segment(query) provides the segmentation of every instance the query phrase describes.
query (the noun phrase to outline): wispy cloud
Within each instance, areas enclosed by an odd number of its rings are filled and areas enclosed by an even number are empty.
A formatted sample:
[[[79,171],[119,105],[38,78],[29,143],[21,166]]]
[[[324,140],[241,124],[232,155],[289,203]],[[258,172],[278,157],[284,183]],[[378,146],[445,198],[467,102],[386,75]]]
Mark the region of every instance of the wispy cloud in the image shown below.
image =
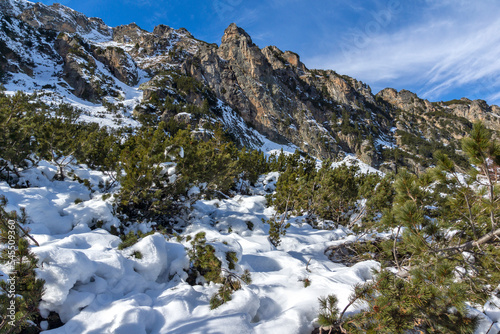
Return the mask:
[[[377,20],[352,30],[339,41],[337,47],[330,54],[306,59],[305,62],[312,67],[329,68],[358,78],[377,88],[388,86],[412,86],[422,96],[429,99],[437,99],[455,90],[467,88],[470,97],[482,98],[497,105],[500,101],[500,19],[497,15],[500,10],[500,3],[488,0],[474,2],[450,0],[423,0],[419,9],[417,18],[407,25],[403,25],[393,17],[386,23],[377,25]]]

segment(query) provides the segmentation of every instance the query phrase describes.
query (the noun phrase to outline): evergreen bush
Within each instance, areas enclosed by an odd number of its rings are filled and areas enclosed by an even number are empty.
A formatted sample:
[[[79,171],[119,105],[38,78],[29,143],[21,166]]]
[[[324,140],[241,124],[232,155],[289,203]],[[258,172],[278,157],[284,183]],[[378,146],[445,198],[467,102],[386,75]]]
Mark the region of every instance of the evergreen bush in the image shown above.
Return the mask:
[[[468,314],[467,303],[484,304],[497,288],[500,281],[500,256],[498,219],[500,214],[500,194],[497,182],[496,171],[500,157],[500,145],[491,140],[491,133],[480,123],[476,123],[469,136],[462,141],[463,150],[475,166],[465,176],[450,158],[441,152],[435,152],[436,166],[418,177],[404,170],[397,175],[394,184],[393,204],[378,222],[379,229],[393,231],[393,238],[384,242],[385,256],[388,260],[375,275],[375,280],[355,290],[356,298],[366,303],[365,310],[343,322],[349,333],[406,333],[410,330],[418,330],[425,333],[473,333],[478,319]]]
[[[25,214],[19,215],[15,212],[7,213],[4,208],[6,201],[2,197],[0,205],[0,242],[6,245],[0,256],[0,262],[10,268],[9,278],[5,280],[0,281],[0,332],[8,334],[11,333],[38,333],[39,329],[36,324],[40,322],[40,317],[38,307],[42,297],[44,285],[44,281],[40,279],[36,278],[37,259],[31,251],[27,238],[34,240],[22,226],[27,222],[27,217]]]
[[[225,256],[228,267],[228,269],[222,267],[222,262],[215,254],[215,248],[211,245],[207,243],[205,232],[198,232],[190,243],[192,247],[188,250],[188,254],[191,264],[189,271],[189,275],[188,282],[193,285],[197,283],[198,277],[202,276],[208,282],[212,282],[221,284],[220,289],[211,298],[209,303],[212,310],[231,300],[231,296],[234,291],[241,289],[241,283],[251,284],[251,277],[249,271],[245,270],[243,274],[239,275],[233,271],[237,261],[237,257],[235,252],[227,252]]]

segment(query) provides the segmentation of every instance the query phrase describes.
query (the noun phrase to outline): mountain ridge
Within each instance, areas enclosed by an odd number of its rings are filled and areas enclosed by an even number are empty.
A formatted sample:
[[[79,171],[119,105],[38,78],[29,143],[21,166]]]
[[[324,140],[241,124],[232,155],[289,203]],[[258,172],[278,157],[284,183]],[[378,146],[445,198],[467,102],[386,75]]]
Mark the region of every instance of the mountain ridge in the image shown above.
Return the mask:
[[[500,250],[494,238],[500,235],[498,172],[500,148],[484,125],[498,135],[500,109],[481,100],[428,101],[407,90],[384,89],[375,95],[367,84],[331,70],[308,69],[296,53],[269,46],[260,49],[245,30],[232,23],[225,29],[220,45],[198,41],[189,31],[158,24],[151,33],[133,23],[113,28],[62,5],[47,6],[20,0],[5,0],[0,3],[0,151],[0,216],[4,258],[0,259],[0,291],[0,309],[12,310],[10,316],[0,315],[0,332],[87,333],[122,332],[146,333],[225,332],[267,333],[277,331],[300,333],[371,331],[466,332],[485,334],[500,327],[498,284]]]
[[[152,116],[164,121],[175,118],[179,111],[165,100],[200,107],[209,100],[208,115],[217,122],[224,124],[217,114],[218,100],[225,104],[247,124],[272,141],[296,146],[305,152],[322,159],[335,158],[346,153],[353,153],[372,166],[393,170],[396,163],[418,169],[430,158],[425,150],[414,143],[419,137],[443,149],[450,145],[456,150],[460,149],[457,140],[463,137],[474,121],[481,120],[491,129],[497,132],[500,128],[500,107],[487,105],[483,100],[472,101],[467,99],[431,103],[406,90],[397,91],[389,87],[373,95],[370,87],[362,82],[331,70],[308,69],[294,52],[281,50],[274,46],[259,48],[245,30],[232,23],[225,29],[219,46],[198,40],[184,28],[174,29],[165,25],[158,25],[150,33],[134,23],[111,28],[98,18],[90,18],[58,3],[50,6],[23,0],[10,0],[0,4],[3,32],[1,36],[2,48],[0,63],[3,81],[9,89],[23,86],[12,82],[32,79],[32,84],[25,84],[24,89],[50,90],[57,95],[62,91],[97,105],[119,105],[121,100],[129,101],[124,86],[136,88],[143,93],[142,99],[130,103],[128,112],[138,117]],[[49,73],[47,62],[39,66],[19,44],[37,48],[37,53],[52,62],[53,73]],[[186,92],[179,88],[179,81],[187,81],[197,87]],[[239,141],[243,145],[259,140],[243,136]],[[237,138],[241,129],[232,129],[225,124],[226,129]],[[195,121],[184,121],[192,126],[199,126],[203,124],[195,116]],[[392,150],[400,150],[401,159],[392,158]],[[48,82],[37,86],[41,72]],[[28,76],[19,79],[17,73]],[[30,35],[22,32],[32,29]]]

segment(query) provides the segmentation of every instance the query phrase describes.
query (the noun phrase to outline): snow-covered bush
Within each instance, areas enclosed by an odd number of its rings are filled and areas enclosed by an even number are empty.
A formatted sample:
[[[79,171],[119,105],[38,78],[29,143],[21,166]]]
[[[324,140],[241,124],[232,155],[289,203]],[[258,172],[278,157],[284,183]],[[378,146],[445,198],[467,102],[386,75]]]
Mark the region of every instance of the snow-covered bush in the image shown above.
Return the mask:
[[[216,250],[213,245],[207,244],[206,232],[198,232],[191,241],[191,247],[188,251],[188,255],[191,263],[188,282],[193,285],[200,281],[201,276],[205,282],[219,283],[221,285],[217,292],[210,298],[210,308],[215,309],[231,299],[231,296],[234,291],[241,289],[241,283],[251,284],[250,272],[246,270],[240,275],[234,272],[235,266],[238,259],[235,252],[226,252],[226,256],[227,268],[223,268],[221,260],[216,255]]]
[[[377,272],[373,281],[366,284],[356,298],[365,301],[368,308],[346,321],[344,328],[351,333],[364,333],[374,331],[378,333],[403,333],[415,329],[428,333],[473,333],[479,319],[470,312],[469,304],[483,305],[498,291],[500,279],[500,251],[499,244],[500,192],[497,175],[500,158],[500,145],[492,140],[489,131],[480,123],[475,123],[470,136],[462,141],[463,150],[476,168],[465,174],[443,153],[435,152],[436,167],[418,176],[404,170],[397,174],[393,185],[395,194],[392,206],[384,211],[383,217],[374,224],[381,230],[392,231],[392,237],[382,242],[381,247],[384,251],[381,255],[382,269]]]
[[[3,197],[0,204],[0,243],[5,245],[0,257],[0,263],[7,271],[0,282],[0,332],[8,334],[11,333],[34,333],[38,332],[34,321],[39,322],[39,313],[38,306],[42,297],[44,282],[43,280],[36,278],[35,270],[37,267],[38,260],[30,250],[27,238],[31,238],[26,230],[21,227],[25,222],[27,218],[24,213],[20,216],[15,212],[7,213],[4,208],[5,200]]]

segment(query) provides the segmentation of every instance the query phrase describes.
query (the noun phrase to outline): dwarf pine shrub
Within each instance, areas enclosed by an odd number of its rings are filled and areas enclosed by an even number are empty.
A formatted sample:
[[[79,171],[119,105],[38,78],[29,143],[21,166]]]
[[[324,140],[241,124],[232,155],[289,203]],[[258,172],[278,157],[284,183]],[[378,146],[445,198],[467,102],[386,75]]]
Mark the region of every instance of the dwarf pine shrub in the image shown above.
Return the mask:
[[[27,218],[25,214],[19,215],[14,212],[9,213],[5,211],[4,206],[7,203],[3,197],[0,204],[0,242],[6,245],[0,256],[0,262],[10,268],[8,279],[0,281],[0,333],[38,333],[38,327],[35,325],[40,321],[40,317],[38,307],[42,297],[44,285],[44,281],[40,279],[36,278],[37,259],[31,251],[27,238],[31,238],[26,230],[20,226],[26,222]]]

